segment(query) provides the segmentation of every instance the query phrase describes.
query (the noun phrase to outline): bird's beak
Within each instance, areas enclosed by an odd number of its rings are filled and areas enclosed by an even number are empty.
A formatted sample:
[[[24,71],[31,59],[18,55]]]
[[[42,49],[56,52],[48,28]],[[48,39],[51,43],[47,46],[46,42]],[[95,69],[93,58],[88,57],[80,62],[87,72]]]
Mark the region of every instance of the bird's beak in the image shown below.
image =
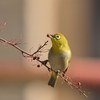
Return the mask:
[[[47,37],[51,38],[55,38],[55,36],[51,34],[47,34]]]

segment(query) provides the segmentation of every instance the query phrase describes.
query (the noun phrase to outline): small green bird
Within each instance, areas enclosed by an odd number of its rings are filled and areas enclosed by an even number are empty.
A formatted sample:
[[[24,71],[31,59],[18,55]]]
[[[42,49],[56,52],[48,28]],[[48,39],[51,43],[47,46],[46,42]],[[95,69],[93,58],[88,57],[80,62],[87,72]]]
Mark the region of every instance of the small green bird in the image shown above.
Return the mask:
[[[71,60],[71,56],[72,56],[71,50],[68,44],[68,42],[64,36],[60,33],[56,33],[56,34],[51,35],[53,34],[47,34],[47,37],[51,38],[52,44],[52,46],[50,50],[48,55],[48,59],[52,69],[53,69],[51,77],[48,83],[48,85],[52,86],[53,88],[55,85],[56,81],[58,77],[58,74],[56,72],[53,71],[59,71],[59,72],[62,71],[65,73],[67,70],[69,66]]]

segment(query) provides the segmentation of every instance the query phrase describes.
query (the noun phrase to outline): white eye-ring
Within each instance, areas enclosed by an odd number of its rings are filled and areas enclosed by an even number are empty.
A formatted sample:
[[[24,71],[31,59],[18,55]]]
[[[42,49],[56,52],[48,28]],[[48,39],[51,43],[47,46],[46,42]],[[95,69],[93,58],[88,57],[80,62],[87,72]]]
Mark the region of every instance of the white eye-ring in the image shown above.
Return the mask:
[[[60,36],[58,35],[57,34],[56,39],[60,39]]]

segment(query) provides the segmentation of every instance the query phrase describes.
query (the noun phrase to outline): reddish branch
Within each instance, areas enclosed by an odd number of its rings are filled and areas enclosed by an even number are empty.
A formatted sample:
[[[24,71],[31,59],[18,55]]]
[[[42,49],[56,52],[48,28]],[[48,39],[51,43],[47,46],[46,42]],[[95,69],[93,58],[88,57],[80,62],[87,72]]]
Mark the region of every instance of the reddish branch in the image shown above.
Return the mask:
[[[46,65],[48,61],[49,60],[41,61],[40,61],[39,57],[35,55],[38,53],[40,53],[44,50],[41,50],[46,46],[48,41],[47,41],[42,45],[40,45],[38,49],[33,53],[32,54],[28,53],[17,46],[19,44],[23,44],[19,42],[22,40],[20,38],[20,41],[13,43],[15,42],[8,41],[2,38],[0,38],[0,41],[5,44],[8,44],[14,47],[20,51],[25,58],[29,57],[30,58],[34,60],[36,60],[46,67],[49,71],[53,71],[57,73],[66,83],[72,87],[76,88],[77,90],[87,98],[88,97],[85,92],[80,89],[80,87],[81,83],[80,83],[77,85],[67,78],[63,77],[64,76],[60,74],[58,70],[57,72],[53,70],[51,69],[53,68],[51,68]],[[37,67],[39,67],[38,65]],[[29,60],[28,59],[28,61],[29,61]],[[63,72],[63,74],[64,74],[64,73]]]
[[[17,46],[18,44],[18,42],[14,43],[6,40],[2,38],[0,38],[0,41],[5,44],[8,44],[14,47],[23,53],[27,54],[27,55],[31,56],[32,55],[28,53]],[[19,44],[20,44],[20,43],[19,42]]]
[[[0,24],[0,28],[3,28],[7,23],[2,24],[4,25]],[[0,30],[2,32],[4,30]]]
[[[78,83],[78,86],[72,82],[65,78],[61,75],[59,74],[60,77],[66,82],[68,82],[66,83],[72,87],[74,87],[81,93],[79,94],[83,94],[87,99],[88,97],[85,92],[86,91],[82,91],[80,88],[80,85]]]
[[[81,83],[79,82],[77,85],[75,84],[70,80],[68,79],[70,78],[66,78],[62,76],[59,72],[58,70],[58,72],[53,70],[53,69],[48,67],[46,64],[47,63],[43,63],[46,61],[40,61],[38,58],[37,60],[45,66],[49,71],[53,71],[57,73],[66,83],[72,87],[76,88],[80,93],[81,94],[83,94],[87,99],[88,97],[85,92],[86,91],[82,91],[80,88]],[[62,72],[62,74],[65,74],[65,73]],[[65,75],[65,76],[66,76],[67,75]]]

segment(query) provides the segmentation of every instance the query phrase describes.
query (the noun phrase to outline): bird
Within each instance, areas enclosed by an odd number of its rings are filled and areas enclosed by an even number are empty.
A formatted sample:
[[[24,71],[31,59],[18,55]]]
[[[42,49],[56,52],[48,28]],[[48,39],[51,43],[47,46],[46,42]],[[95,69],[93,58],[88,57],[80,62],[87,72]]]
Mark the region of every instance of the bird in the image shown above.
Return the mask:
[[[64,76],[67,71],[69,67],[72,55],[71,49],[70,48],[68,44],[68,42],[64,36],[64,35],[60,33],[56,33],[54,34],[47,34],[47,38],[48,36],[51,40],[52,44],[52,46],[49,51],[48,56],[48,61],[50,64],[52,71],[51,77],[48,83],[49,86],[54,87],[59,76],[59,73],[63,72],[63,78]]]

